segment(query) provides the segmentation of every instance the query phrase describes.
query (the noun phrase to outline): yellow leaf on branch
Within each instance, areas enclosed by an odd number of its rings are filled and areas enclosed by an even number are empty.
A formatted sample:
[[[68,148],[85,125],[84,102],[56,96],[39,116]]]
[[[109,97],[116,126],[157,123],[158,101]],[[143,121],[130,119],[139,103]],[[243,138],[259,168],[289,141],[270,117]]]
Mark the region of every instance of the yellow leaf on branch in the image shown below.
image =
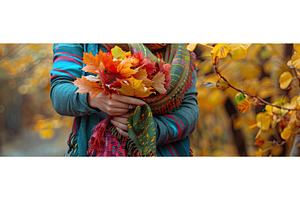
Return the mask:
[[[225,44],[222,43],[215,45],[211,52],[212,60],[213,65],[215,65],[217,61],[216,62],[217,58],[220,59],[226,58],[226,57],[230,51],[232,49],[227,45],[229,44]]]
[[[300,69],[300,51],[295,51],[294,54],[291,59],[292,64],[296,69]]]
[[[284,129],[281,133],[281,138],[285,140],[287,140],[291,137],[292,133],[292,132],[291,128],[288,127],[284,128]]]
[[[233,60],[237,60],[242,59],[246,57],[248,52],[248,49],[251,45],[251,43],[239,44],[241,43],[235,43],[233,44],[228,44],[228,45],[231,49],[231,56]]]
[[[280,87],[282,89],[286,89],[290,84],[292,80],[292,75],[289,71],[285,71],[287,72],[282,73],[279,79]]]
[[[300,44],[293,44],[294,50],[299,53],[300,53]]]
[[[271,121],[271,117],[268,113],[264,112],[264,113],[261,112],[256,115],[257,127],[261,128],[262,131],[268,131],[270,127]]]

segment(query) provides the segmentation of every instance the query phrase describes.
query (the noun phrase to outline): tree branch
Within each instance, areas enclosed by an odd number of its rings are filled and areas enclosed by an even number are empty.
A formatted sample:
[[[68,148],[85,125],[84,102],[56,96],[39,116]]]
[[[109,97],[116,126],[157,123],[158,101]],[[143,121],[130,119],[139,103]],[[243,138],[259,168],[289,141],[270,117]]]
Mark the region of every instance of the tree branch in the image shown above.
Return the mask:
[[[255,98],[265,105],[269,105],[273,107],[290,111],[296,111],[296,109],[292,109],[278,106],[270,103],[266,101],[260,97],[256,95],[251,94],[247,92],[237,88],[231,84],[230,83],[221,73],[218,68],[218,63],[219,63],[217,60],[216,65],[214,65],[214,67],[216,74],[228,84],[228,86],[237,91],[252,97]]]

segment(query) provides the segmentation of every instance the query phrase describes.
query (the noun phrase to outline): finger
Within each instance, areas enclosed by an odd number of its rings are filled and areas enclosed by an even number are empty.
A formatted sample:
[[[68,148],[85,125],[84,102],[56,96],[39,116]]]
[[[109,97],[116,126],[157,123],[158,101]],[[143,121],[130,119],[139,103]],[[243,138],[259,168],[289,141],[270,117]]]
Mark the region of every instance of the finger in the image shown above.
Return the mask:
[[[125,124],[127,124],[127,118],[125,117],[116,116],[111,119],[113,120],[120,123]]]
[[[129,137],[129,136],[128,132],[126,132],[122,130],[117,127],[116,126],[117,131],[123,136],[125,137]]]
[[[105,110],[102,110],[111,116],[120,116],[128,112],[129,111],[128,107],[127,109],[113,108],[110,107]]]
[[[116,108],[126,108],[127,109],[128,107],[128,110],[130,106],[128,105],[132,105],[127,103],[126,103],[118,101],[119,100],[111,100],[107,102],[108,106]]]
[[[120,115],[120,117],[127,118],[129,117],[129,113],[128,112],[122,115]]]
[[[144,105],[145,103],[145,102],[139,99],[127,96],[115,94],[113,94],[112,97],[113,99],[124,103],[138,105]]]
[[[112,124],[121,129],[125,131],[129,131],[128,130],[127,124],[125,124],[112,120],[110,120]]]

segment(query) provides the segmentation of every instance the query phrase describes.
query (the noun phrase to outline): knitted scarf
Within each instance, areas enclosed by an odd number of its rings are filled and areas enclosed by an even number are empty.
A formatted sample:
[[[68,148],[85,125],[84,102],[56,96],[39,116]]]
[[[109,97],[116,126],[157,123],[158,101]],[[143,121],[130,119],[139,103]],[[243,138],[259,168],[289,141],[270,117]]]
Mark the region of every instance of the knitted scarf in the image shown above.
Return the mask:
[[[163,61],[171,64],[171,82],[170,87],[165,94],[152,95],[142,99],[147,103],[142,106],[138,106],[134,109],[130,110],[128,121],[127,120],[129,138],[125,138],[118,133],[113,125],[109,122],[110,118],[109,116],[100,123],[94,128],[94,133],[100,134],[96,137],[92,137],[89,146],[88,154],[93,155],[114,156],[156,156],[156,132],[153,115],[167,114],[168,112],[175,111],[180,105],[184,96],[184,94],[192,84],[192,74],[195,67],[193,62],[195,58],[194,54],[188,51],[186,44],[170,44],[166,46],[165,55]],[[128,44],[131,51],[135,50],[142,53],[144,55],[152,62],[158,62],[161,60],[156,56],[143,44]]]

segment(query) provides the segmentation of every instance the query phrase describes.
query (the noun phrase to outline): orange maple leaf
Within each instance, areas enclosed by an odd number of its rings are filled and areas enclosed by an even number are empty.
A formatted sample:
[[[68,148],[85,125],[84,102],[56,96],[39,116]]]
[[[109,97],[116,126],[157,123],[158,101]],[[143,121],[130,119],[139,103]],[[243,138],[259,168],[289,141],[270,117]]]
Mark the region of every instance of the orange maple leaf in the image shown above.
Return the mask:
[[[99,68],[100,63],[99,56],[98,54],[94,56],[91,52],[89,53],[83,53],[83,61],[81,61],[87,65],[81,69],[86,72],[99,73]]]
[[[78,89],[76,92],[77,93],[83,94],[88,93],[92,96],[90,97],[93,98],[99,94],[100,93],[104,92],[103,86],[98,84],[100,83],[90,81],[88,80],[83,76],[82,78],[78,78],[72,83],[79,88]]]
[[[146,88],[144,84],[143,85],[142,80],[138,80],[133,77],[127,78],[128,84],[121,82],[121,89],[116,89],[122,94],[128,96],[133,96],[142,98],[143,97],[147,97],[154,92],[153,89],[154,88]]]
[[[100,50],[98,54],[100,62],[102,62],[105,69],[108,73],[115,73],[119,72],[117,71],[117,67],[121,61],[117,61],[119,60],[114,61],[113,56],[109,53],[104,53]]]
[[[120,75],[121,75],[121,77],[125,79],[131,76],[137,72],[133,69],[130,68],[135,67],[136,67],[139,61],[137,60],[139,59],[130,58],[126,58],[122,61],[121,61],[117,67],[117,70]]]

